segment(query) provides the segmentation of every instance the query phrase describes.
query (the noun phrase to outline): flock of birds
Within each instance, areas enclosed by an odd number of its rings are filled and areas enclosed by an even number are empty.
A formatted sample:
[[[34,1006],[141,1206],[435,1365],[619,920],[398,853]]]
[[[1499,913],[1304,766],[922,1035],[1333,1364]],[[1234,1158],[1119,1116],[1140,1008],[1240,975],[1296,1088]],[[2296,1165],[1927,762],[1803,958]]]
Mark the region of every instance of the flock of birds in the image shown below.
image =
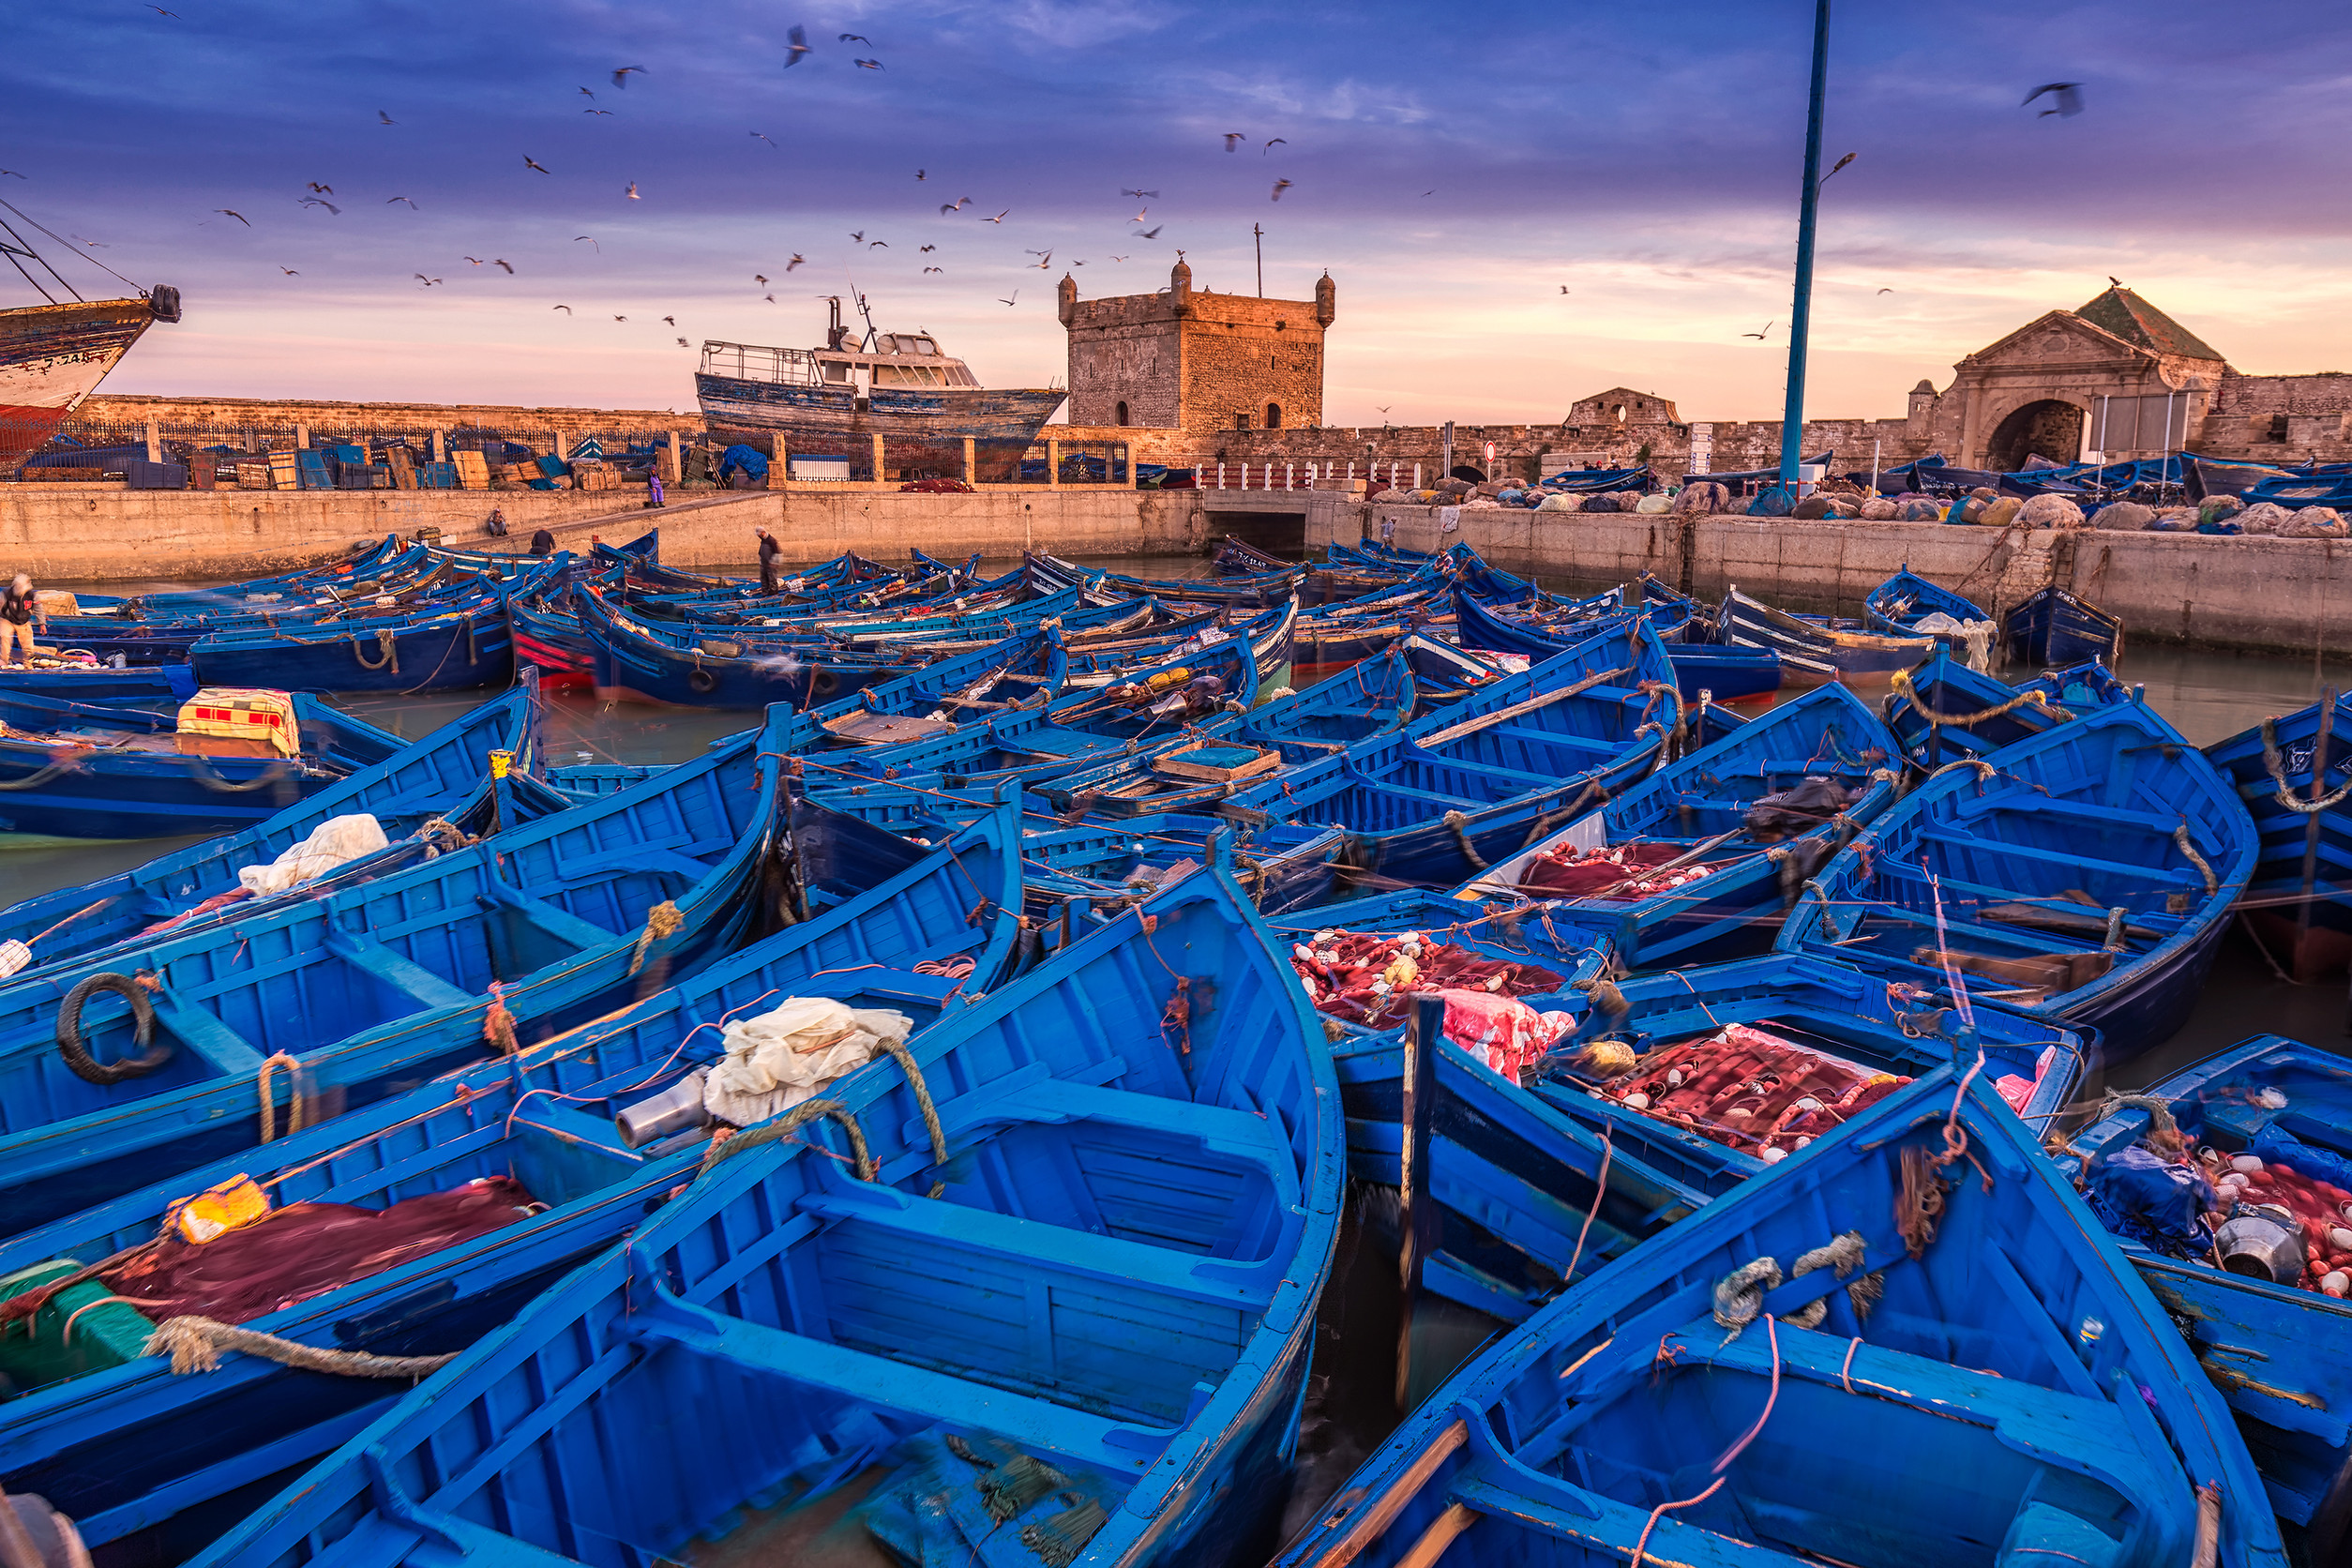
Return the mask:
[[[2030,107],[2046,98],[2050,104],[2037,112],[2037,117],[2073,117],[2084,112],[2083,83],[2053,81],[2033,87],[2020,107]],[[1143,203],[1128,220],[1130,238],[1156,242],[1166,228],[1165,219],[1144,229],[1160,190],[1123,187],[1120,195]],[[340,217],[332,184],[314,180],[307,184],[308,193],[295,198],[297,206]],[[797,23],[788,29],[784,69],[795,67],[819,49],[808,41],[806,27]],[[642,65],[625,65],[611,70],[611,89],[626,90],[631,77],[652,75]],[[467,256],[461,258],[473,268],[497,267],[509,277],[517,274],[515,264],[504,258]],[[849,233],[850,242],[867,251],[891,249],[891,242],[860,230]],[[583,85],[577,91],[590,101],[580,113],[591,117],[610,117],[615,111],[598,104],[596,91]],[[1257,138],[1247,131],[1220,132],[1225,153],[1233,155]],[[972,196],[938,204],[939,217],[952,219],[975,204]],[[1291,179],[1278,175],[1271,183],[1267,200],[1277,204],[1295,185]],[[519,155],[525,171],[551,176],[555,172],[527,152]],[[837,43],[876,49],[872,39],[862,34],[844,32],[837,35]],[[1025,250],[1035,261],[1022,264],[1049,271],[1055,250]],[[446,279],[417,270],[411,275],[422,290],[445,286]],[[1274,136],[1258,143],[1261,158],[1289,144],[1286,137]],[[886,68],[876,55],[852,56],[854,68],[880,71]],[[1014,213],[1009,206],[991,215],[975,215],[976,221],[1001,227]],[[253,229],[252,219],[236,209],[221,207],[212,213]],[[1767,342],[1778,322],[1777,317],[1759,331],[1739,333],[1741,339]],[[400,193],[383,199],[385,205],[405,205],[412,211],[421,210],[414,198]],[[1855,161],[1857,155],[1848,151],[1822,177],[1821,184]],[[777,303],[768,276],[753,273],[754,284],[766,290],[764,302]],[[948,269],[937,263],[924,263],[917,277],[945,277]],[[782,270],[787,275],[808,263],[805,254],[792,252]],[[638,180],[626,181],[621,200],[642,201]],[[376,112],[379,125],[391,128],[401,123],[381,108]],[[779,151],[778,144],[763,132],[753,128],[747,136]],[[178,13],[150,3],[146,8],[163,18],[178,20]],[[917,255],[932,256],[941,250],[937,242],[919,246]],[[572,243],[589,243],[600,254],[602,245],[592,235],[580,234]],[[275,263],[284,277],[301,277],[299,269]],[[1019,289],[1009,297],[997,296],[1000,304],[1017,307]],[[569,304],[557,303],[550,309],[569,315],[577,314]],[[916,169],[914,181],[927,182],[928,169]],[[1115,264],[1131,259],[1133,253],[1108,257]],[[1087,258],[1068,262],[1073,268],[1088,264]],[[616,324],[630,320],[626,313],[614,313]],[[690,346],[686,336],[674,339],[681,348]],[[659,318],[675,327],[674,313]],[[1561,283],[1560,295],[1571,295],[1571,288]],[[25,177],[16,171],[0,170],[0,173]],[[1879,288],[1880,296],[1895,291]],[[98,242],[83,241],[96,249]]]

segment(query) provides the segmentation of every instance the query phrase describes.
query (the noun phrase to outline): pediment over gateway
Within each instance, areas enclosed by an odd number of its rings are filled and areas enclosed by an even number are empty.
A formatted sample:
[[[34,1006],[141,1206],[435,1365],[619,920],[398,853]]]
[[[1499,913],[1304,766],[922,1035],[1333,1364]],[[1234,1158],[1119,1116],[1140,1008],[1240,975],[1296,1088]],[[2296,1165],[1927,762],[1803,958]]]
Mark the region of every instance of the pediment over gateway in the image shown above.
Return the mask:
[[[1977,367],[2013,367],[2090,361],[2123,365],[2153,362],[2160,356],[2121,340],[2066,311],[2053,311],[1969,356]]]

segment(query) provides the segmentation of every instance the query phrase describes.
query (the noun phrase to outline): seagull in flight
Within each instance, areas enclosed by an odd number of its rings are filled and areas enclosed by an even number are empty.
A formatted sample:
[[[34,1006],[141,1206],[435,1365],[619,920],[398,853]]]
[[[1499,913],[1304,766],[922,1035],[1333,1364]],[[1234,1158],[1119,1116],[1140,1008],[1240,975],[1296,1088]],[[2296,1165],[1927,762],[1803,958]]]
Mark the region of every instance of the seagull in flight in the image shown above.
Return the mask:
[[[444,282],[442,279],[430,278],[420,272],[412,275],[424,286],[429,288]]]
[[[776,145],[773,141],[762,133],[754,130],[747,133],[752,137],[766,143],[773,148]]]
[[[880,71],[884,68],[882,63],[877,59],[860,57],[854,59],[853,63],[857,68]]]
[[[307,206],[323,206],[332,214],[339,216],[339,208],[335,205],[317,197],[301,198],[299,204]]]
[[[1165,226],[1164,224],[1147,232],[1140,232],[1132,236],[1149,239],[1155,239]]]
[[[300,275],[296,269],[286,268],[281,265],[280,268],[282,274],[289,276],[296,276]]]
[[[673,316],[670,315],[665,315],[662,319],[666,324],[674,326],[676,324]]]
[[[626,199],[638,200],[641,199],[637,188],[637,182],[629,181],[626,192]]]
[[[1277,144],[1287,144],[1287,139],[1277,137],[1267,142],[1261,150],[1261,157],[1268,155],[1272,146]]]
[[[1293,183],[1286,178],[1279,178],[1273,186],[1270,200],[1278,202],[1286,189],[1290,188]]]
[[[1226,144],[1224,149],[1229,154],[1234,151],[1239,143],[1246,139],[1246,133],[1222,133]]]
[[[924,273],[927,274],[936,273],[943,273],[943,268],[936,266],[927,266],[922,269]]]
[[[1560,288],[1560,293],[1563,295],[1569,294],[1572,291],[1566,286],[1562,284]]]
[[[618,88],[626,89],[627,75],[632,73],[648,74],[644,68],[632,66],[617,68],[611,74],[612,83]]]
[[[789,46],[788,57],[785,63],[787,68],[797,64],[802,57],[813,52],[811,46],[807,43],[805,28],[795,23],[788,31]]]
[[[1155,190],[1131,189],[1123,188],[1121,195],[1141,199],[1156,199],[1160,196],[1160,192]]]
[[[1004,218],[1010,215],[1008,208],[994,217],[981,219],[995,224],[1001,224]]]
[[[677,346],[686,347],[690,347],[687,339],[683,337],[676,338]]]
[[[1012,298],[1003,298],[999,301],[1010,307],[1015,306],[1018,296],[1018,288]]]
[[[563,311],[566,313],[572,313],[572,308],[566,305],[563,305],[559,304],[552,307],[553,309]]]
[[[404,196],[396,196],[386,200],[386,204],[392,204],[401,203],[405,203],[411,206],[413,210],[416,210],[416,204],[411,199]]]
[[[1112,255],[1109,259],[1115,263],[1122,263],[1130,258],[1126,256]]]
[[[157,6],[150,5],[146,8],[155,11],[158,15],[179,20],[178,13],[173,12]]]
[[[940,209],[942,215],[948,215],[953,214],[971,203],[972,198],[963,198],[951,204],[942,204]]]
[[[882,241],[878,239],[868,242],[867,248],[888,248],[888,242]]]
[[[613,318],[616,322],[621,322],[625,323],[628,318],[625,315],[616,314]]]
[[[863,230],[851,233],[850,236],[853,243],[863,243],[865,236]]]
[[[502,268],[510,276],[514,274],[515,269],[511,264],[503,259],[495,259],[492,264]]]
[[[231,217],[249,227],[252,227],[249,220],[241,214],[232,209],[211,209],[219,214]]]
[[[523,160],[528,167],[543,173],[552,173],[543,166],[539,165],[529,155],[524,155]]]
[[[2043,112],[2036,117],[2046,117],[2053,114],[2071,117],[2081,113],[2084,106],[2080,82],[2048,83],[2035,87],[2023,101],[2021,106],[2028,106],[2045,94],[2053,97],[2053,107]]]
[[[1142,222],[1148,213],[1148,206],[1138,211],[1129,221]]]
[[[589,109],[581,111],[584,114],[611,116],[614,112],[598,109]]]
[[[315,194],[329,195],[334,194],[333,187],[317,182],[308,182],[308,188]]]
[[[0,169],[0,175],[8,175],[23,179],[29,178],[18,171]]]
[[[918,169],[915,174],[915,179],[919,182],[925,181],[927,177],[927,173],[926,170]]]
[[[391,118],[386,112],[379,110],[379,117],[380,123],[385,126],[392,126],[398,123]]]
[[[600,254],[600,244],[591,236],[586,235],[575,236],[575,243],[584,241],[592,244],[592,248]]]
[[[871,40],[862,35],[845,33],[838,36],[837,41],[862,43],[872,48]]]
[[[786,270],[788,274],[805,262],[805,256],[795,252],[789,260]]]
[[[1768,322],[1766,328],[1759,332],[1740,334],[1744,338],[1761,340],[1765,339],[1775,324],[1776,320]]]
[[[1888,294],[1893,292],[1891,288],[1881,288],[1876,292],[1880,294]]]

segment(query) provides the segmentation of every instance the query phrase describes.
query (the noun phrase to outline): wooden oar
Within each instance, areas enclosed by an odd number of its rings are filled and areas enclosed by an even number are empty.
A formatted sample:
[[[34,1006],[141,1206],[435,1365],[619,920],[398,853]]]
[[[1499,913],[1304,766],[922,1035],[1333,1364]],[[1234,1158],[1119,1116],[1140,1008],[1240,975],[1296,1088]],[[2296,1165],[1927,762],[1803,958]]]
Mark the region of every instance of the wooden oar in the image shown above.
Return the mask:
[[[1425,747],[1439,746],[1584,692],[1632,671],[1629,666],[1596,673],[1570,686],[1468,720],[1421,738],[1419,744]]]

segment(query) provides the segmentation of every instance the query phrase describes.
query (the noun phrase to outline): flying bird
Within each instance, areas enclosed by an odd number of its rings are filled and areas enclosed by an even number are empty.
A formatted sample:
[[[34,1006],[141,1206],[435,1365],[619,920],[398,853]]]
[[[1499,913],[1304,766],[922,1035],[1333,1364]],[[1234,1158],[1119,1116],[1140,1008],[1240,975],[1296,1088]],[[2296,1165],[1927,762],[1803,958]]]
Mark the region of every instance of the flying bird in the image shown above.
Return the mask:
[[[581,111],[584,114],[611,116],[614,112],[598,109],[589,109]]]
[[[754,130],[748,133],[751,137],[763,141],[773,147],[776,145],[773,141],[762,133]]]
[[[1564,295],[1569,294],[1571,292],[1567,286],[1563,285],[1560,287],[1560,293]]]
[[[888,248],[888,243],[878,239],[868,242],[867,248]]]
[[[877,59],[860,57],[853,59],[853,63],[857,68],[880,71],[884,68],[882,63]]]
[[[578,88],[579,92],[594,100],[596,97],[595,93],[590,89],[583,85]]]
[[[150,5],[147,8],[153,10],[160,16],[178,19],[178,13],[170,11],[162,8]]]
[[[332,214],[339,216],[339,208],[334,204],[317,197],[301,198],[299,204],[307,206],[323,206]]]
[[[249,227],[252,227],[249,220],[241,214],[232,209],[211,209],[219,214],[231,217]]]
[[[789,50],[786,65],[787,68],[797,64],[800,58],[813,52],[811,47],[806,42],[805,27],[796,24],[788,29]]]
[[[936,249],[936,245],[926,245],[919,248],[921,253],[930,253]]]
[[[617,68],[611,74],[612,83],[616,87],[626,89],[626,77],[632,73],[647,74],[645,68],[632,66]]]
[[[1423,192],[1422,196],[1425,198],[1436,193],[1434,189]]]
[[[1287,144],[1287,139],[1275,138],[1265,143],[1261,151],[1261,157],[1267,155],[1274,144]]]
[[[1160,192],[1155,190],[1131,189],[1123,188],[1121,192],[1123,196],[1134,197],[1139,199],[1158,199]]]
[[[2084,105],[2080,90],[2083,84],[2078,82],[2043,83],[2030,91],[2020,106],[2028,106],[2044,95],[2052,95],[2055,107],[2041,112],[2037,118],[2053,114],[2071,117],[2082,112]]]
[[[1761,340],[1766,339],[1776,320],[1774,321],[1768,321],[1766,328],[1759,332],[1752,333],[1742,333],[1741,337]]]
[[[379,117],[380,123],[385,126],[392,126],[398,123],[391,118],[386,112],[379,110]]]
[[[282,274],[289,276],[298,276],[299,274],[296,269],[286,268],[281,265],[280,269]]]
[[[786,269],[788,273],[805,263],[805,257],[795,252],[790,259]]]
[[[1034,264],[1041,270],[1046,270],[1049,268],[1051,258],[1051,251],[1045,253],[1041,260]]]
[[[996,224],[1001,224],[1004,218],[1009,216],[1009,208],[991,218],[988,218],[981,220]]]
[[[770,293],[764,296],[767,303],[772,303],[776,302],[774,294]]]
[[[924,273],[927,274],[934,273],[943,273],[943,268],[933,266],[927,266],[922,269]]]
[[[1016,290],[1013,297],[999,300],[1010,307],[1015,305],[1018,297],[1018,290]]]
[[[416,210],[416,204],[411,199],[404,196],[396,196],[386,200],[386,204],[392,204],[401,203],[405,203],[411,206],[413,210]]]
[[[464,256],[462,259],[474,265],[478,266],[484,264],[483,259],[476,258],[470,256]]]
[[[586,235],[575,236],[575,243],[584,241],[592,244],[592,248],[600,254],[600,244],[591,236]]]
[[[515,269],[511,264],[503,259],[495,259],[492,264],[502,268],[510,276],[514,274]]]
[[[1876,292],[1881,294],[1894,292],[1890,288],[1881,288]]]
[[[529,155],[524,155],[523,160],[528,167],[543,173],[551,173],[543,166],[539,165]]]
[[[628,184],[625,194],[626,199],[637,200],[641,199],[637,187],[637,182],[631,180]]]
[[[1148,206],[1138,211],[1129,221],[1143,221],[1148,212]]]
[[[2109,274],[2109,279],[2111,286],[2118,288],[2122,288],[2124,287],[2118,279]]]
[[[1286,178],[1279,178],[1273,186],[1270,200],[1278,202],[1284,190],[1291,188],[1293,182]]]
[[[308,182],[308,188],[316,194],[330,195],[334,193],[333,187],[316,182]]]
[[[850,236],[853,242],[863,242],[865,237],[863,230],[851,233]]]
[[[626,322],[628,318],[625,315],[616,314],[613,318],[616,322]]]
[[[682,336],[676,339],[677,346],[686,347],[690,346],[687,339]]]
[[[559,305],[552,306],[553,309],[563,311],[566,313],[573,313],[572,309],[566,305]]]
[[[88,240],[84,237],[76,235],[74,239],[86,247],[98,249],[111,248],[111,245]]]
[[[1155,239],[1165,226],[1164,224],[1147,232],[1140,232],[1132,236],[1149,239]]]
[[[871,40],[864,36],[845,33],[838,36],[837,41],[862,43],[872,47]]]
[[[424,286],[429,287],[443,283],[444,279],[430,278],[420,272],[412,275]]]
[[[675,325],[674,316],[665,315],[662,319],[667,324]]]
[[[940,209],[942,215],[950,215],[959,210],[970,203],[971,198],[964,198],[952,204],[942,204]]]
[[[1112,255],[1109,259],[1115,263],[1122,263],[1130,258],[1126,256]]]
[[[1225,150],[1229,154],[1235,150],[1239,143],[1246,139],[1246,133],[1222,133],[1225,143]]]
[[[918,169],[915,173],[915,177],[918,182],[925,181],[928,175],[926,170]]]
[[[29,177],[19,172],[11,170],[0,169],[0,175],[8,175],[22,179]]]

